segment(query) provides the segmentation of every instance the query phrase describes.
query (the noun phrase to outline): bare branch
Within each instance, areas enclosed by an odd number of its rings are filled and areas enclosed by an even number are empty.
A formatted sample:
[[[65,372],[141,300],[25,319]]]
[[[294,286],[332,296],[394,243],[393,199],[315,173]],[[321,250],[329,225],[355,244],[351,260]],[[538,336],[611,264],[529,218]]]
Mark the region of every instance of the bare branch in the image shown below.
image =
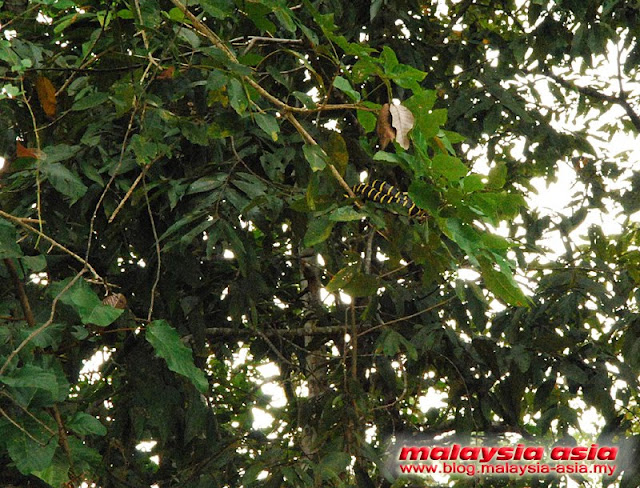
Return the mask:
[[[26,223],[26,219],[17,217],[0,210],[0,216],[8,220],[16,223],[22,227],[37,235],[43,239],[72,257],[85,266],[85,268],[89,270],[94,277],[102,283],[106,282],[87,261],[75,253],[53,239],[39,230]]]
[[[27,296],[22,282],[19,277],[15,266],[13,262],[10,258],[5,258],[4,262],[9,272],[19,300],[24,313],[27,324],[31,327],[35,326],[36,322]]]

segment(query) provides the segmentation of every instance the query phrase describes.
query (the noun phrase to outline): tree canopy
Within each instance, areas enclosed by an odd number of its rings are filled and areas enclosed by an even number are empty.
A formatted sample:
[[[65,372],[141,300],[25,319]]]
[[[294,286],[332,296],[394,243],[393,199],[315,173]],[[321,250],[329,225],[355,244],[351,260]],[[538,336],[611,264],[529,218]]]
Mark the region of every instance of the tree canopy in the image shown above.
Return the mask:
[[[619,136],[639,137],[640,7],[624,0],[301,1],[263,0],[4,1],[0,3],[0,156],[0,279],[0,476],[3,486],[190,487],[366,487],[435,486],[531,487],[568,486],[567,478],[454,477],[444,481],[398,476],[388,461],[389,441],[450,435],[469,440],[490,436],[559,445],[620,444],[617,472],[596,482],[626,488],[640,487],[640,405],[640,319],[638,308],[640,273],[640,173],[633,166],[633,152],[619,150]],[[529,198],[565,171],[574,176],[569,206],[551,213]],[[352,188],[376,180],[394,186],[375,196]],[[597,420],[594,436],[583,430],[587,413]],[[593,486],[594,481],[574,476],[572,486]]]

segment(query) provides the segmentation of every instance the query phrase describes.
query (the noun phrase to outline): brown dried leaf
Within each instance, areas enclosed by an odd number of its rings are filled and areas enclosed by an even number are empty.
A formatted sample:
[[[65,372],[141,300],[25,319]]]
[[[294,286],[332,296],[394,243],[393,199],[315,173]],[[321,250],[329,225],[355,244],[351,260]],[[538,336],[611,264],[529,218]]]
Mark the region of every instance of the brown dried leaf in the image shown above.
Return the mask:
[[[40,155],[41,155],[39,150],[32,148],[28,148],[22,145],[20,141],[16,141],[16,156],[19,158],[28,158],[39,159]]]
[[[396,131],[391,125],[390,105],[386,102],[382,107],[378,116],[376,127],[376,132],[378,136],[381,150],[384,150],[389,143],[395,139],[396,135]]]
[[[125,309],[127,306],[127,300],[124,294],[118,293],[114,293],[116,294],[111,294],[106,297],[102,300],[102,304],[110,306],[117,309]]]
[[[391,123],[392,127],[396,129],[396,139],[399,145],[406,150],[410,147],[410,143],[408,136],[408,132],[413,128],[415,121],[413,114],[405,107],[401,105],[390,105]]]
[[[35,83],[37,95],[43,110],[48,117],[54,117],[56,113],[56,91],[52,83],[47,77],[39,76]]]
[[[174,76],[175,70],[175,66],[171,66],[161,72],[157,77],[158,80],[163,80],[172,79]]]

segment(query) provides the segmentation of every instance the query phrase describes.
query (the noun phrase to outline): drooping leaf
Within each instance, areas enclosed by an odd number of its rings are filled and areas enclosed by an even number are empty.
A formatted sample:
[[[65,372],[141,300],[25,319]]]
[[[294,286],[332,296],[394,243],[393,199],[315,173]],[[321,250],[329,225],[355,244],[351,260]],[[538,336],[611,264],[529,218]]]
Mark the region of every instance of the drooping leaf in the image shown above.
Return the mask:
[[[310,221],[307,231],[304,237],[304,243],[305,247],[312,247],[325,241],[330,235],[335,222],[325,216],[321,216]]]
[[[380,150],[383,151],[387,147],[389,143],[395,140],[396,132],[391,123],[391,118],[390,105],[386,102],[380,110],[377,121],[376,128],[376,132],[379,138]]]
[[[165,360],[169,369],[189,379],[193,384],[201,393],[205,393],[208,389],[208,383],[203,371],[196,367],[193,361],[192,352],[180,339],[179,333],[164,320],[156,320],[149,324],[146,329],[146,339],[153,347],[157,355]]]
[[[334,86],[340,90],[348,95],[352,100],[356,101],[360,101],[360,94],[355,90],[354,90],[349,81],[341,76],[337,76],[334,80]]]
[[[264,132],[270,136],[273,141],[277,141],[280,129],[276,118],[268,114],[257,113],[259,114],[255,114],[255,120],[258,125]]]
[[[70,306],[78,313],[83,324],[92,324],[103,327],[107,326],[114,322],[122,313],[123,309],[117,309],[111,306],[103,304],[97,295],[84,280],[79,280],[59,298],[61,302]],[[52,285],[52,293],[55,295],[62,291],[70,279]]]
[[[348,166],[349,155],[344,138],[339,133],[331,131],[325,146],[325,151],[328,157],[328,159],[337,169],[341,176],[344,176]]]
[[[65,426],[77,434],[82,435],[89,435],[91,434],[101,436],[106,435],[107,429],[100,421],[91,415],[83,412],[77,412],[70,421],[66,422]]]
[[[56,90],[51,81],[46,77],[42,76],[38,76],[35,83],[38,99],[43,110],[47,116],[51,118],[55,117],[57,104],[56,95]]]
[[[413,115],[410,110],[403,106],[394,104],[390,106],[389,110],[391,115],[391,125],[396,131],[396,139],[399,145],[406,150],[410,147],[410,141],[408,137],[408,132],[413,128],[415,120]]]
[[[16,141],[16,156],[19,158],[28,158],[39,159],[41,156],[41,152],[36,149],[32,148],[28,148],[23,145],[20,141]]]
[[[320,171],[325,168],[328,161],[328,157],[324,150],[318,145],[311,144],[307,144],[303,146],[303,152],[306,159],[309,163],[313,171]]]
[[[55,189],[62,194],[71,198],[72,203],[80,199],[86,192],[87,188],[77,174],[70,170],[60,163],[49,163],[42,166],[42,173],[46,176],[48,180]]]

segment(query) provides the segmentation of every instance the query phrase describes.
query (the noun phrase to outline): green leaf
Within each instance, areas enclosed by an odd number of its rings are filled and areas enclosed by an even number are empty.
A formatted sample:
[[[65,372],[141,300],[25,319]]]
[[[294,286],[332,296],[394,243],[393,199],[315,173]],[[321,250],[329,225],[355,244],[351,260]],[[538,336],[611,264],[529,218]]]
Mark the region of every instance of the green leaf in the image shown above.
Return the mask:
[[[493,189],[499,189],[503,187],[506,181],[507,175],[507,168],[504,163],[500,163],[495,166],[489,171],[487,187]]]
[[[358,212],[351,207],[339,207],[329,213],[329,220],[334,221],[340,222],[344,222],[360,220],[366,217],[366,215],[362,213]]]
[[[91,415],[83,412],[77,412],[71,420],[65,423],[65,426],[77,434],[82,435],[88,435],[92,434],[100,436],[106,435],[107,429],[100,421]]]
[[[238,114],[242,115],[246,110],[248,106],[248,101],[246,93],[242,84],[238,79],[232,78],[228,86],[229,98],[230,103],[232,107]]]
[[[88,189],[76,173],[71,171],[61,164],[59,163],[54,163],[52,164],[44,164],[42,167],[42,173],[56,190],[66,196],[70,197],[73,203],[79,200],[85,194]]]
[[[326,455],[320,462],[318,466],[322,479],[326,481],[334,479],[338,479],[339,475],[346,470],[351,461],[351,457],[348,453],[336,451],[333,451]]]
[[[92,324],[103,327],[110,325],[123,313],[123,309],[117,309],[107,305],[103,305],[101,301],[95,293],[84,280],[78,280],[74,285],[61,296],[60,301],[65,304],[71,306],[78,314],[83,324]],[[56,296],[66,285],[72,278],[51,285],[51,293]]]
[[[500,299],[511,305],[518,306],[527,306],[528,300],[515,281],[510,271],[502,269],[498,270],[494,268],[492,263],[485,259],[480,259],[479,262],[483,279],[487,288],[491,291]]]
[[[153,347],[157,355],[165,360],[169,369],[189,379],[198,390],[202,393],[206,393],[208,389],[208,382],[203,371],[197,368],[193,362],[192,351],[187,346],[183,344],[177,331],[164,320],[156,320],[147,326],[146,331],[146,339]]]
[[[270,136],[273,141],[277,141],[280,128],[276,118],[271,115],[259,113],[254,116],[257,124],[266,134]]]
[[[305,107],[307,108],[311,108],[316,106],[316,102],[314,101],[312,97],[305,93],[298,91],[294,91],[293,90],[292,95],[301,102],[302,102]]]
[[[360,101],[360,93],[353,89],[349,81],[341,76],[337,76],[334,80],[334,86],[349,96],[353,100],[357,102]]]
[[[69,465],[68,460],[61,456],[54,456],[53,461],[48,467],[43,470],[38,471],[36,470],[31,473],[53,487],[69,486],[66,484],[69,480]]]
[[[71,108],[72,111],[81,111],[89,109],[94,108],[105,103],[108,99],[108,93],[99,92],[98,93],[94,93],[84,97],[76,101]]]
[[[18,242],[18,237],[16,229],[14,228],[12,224],[3,219],[0,219],[0,259],[11,258],[20,258],[23,254]]]
[[[483,176],[478,174],[472,174],[463,178],[462,182],[462,187],[464,191],[469,193],[478,191],[484,189],[485,185],[483,182]]]
[[[273,12],[280,23],[285,29],[292,33],[296,33],[296,25],[293,19],[293,17],[289,8],[285,6],[276,6],[273,10]]]
[[[18,469],[23,474],[29,474],[47,469],[51,465],[58,441],[54,440],[41,444],[33,440],[25,434],[21,432],[11,438],[7,443],[7,450],[12,460]]]
[[[374,295],[380,287],[379,282],[379,278],[375,275],[356,273],[350,281],[343,288],[344,292],[353,297],[368,297]]]
[[[234,5],[232,1],[228,0],[198,0],[204,12],[218,19],[224,19],[232,16],[234,11]]]
[[[371,112],[361,110],[357,110],[357,118],[359,122],[365,130],[366,133],[370,133],[375,129],[377,121],[376,116]]]
[[[58,390],[58,385],[55,374],[51,372],[34,365],[26,364],[25,366],[12,372],[10,376],[0,376],[0,382],[12,387],[21,388],[35,388],[45,390],[55,395]]]
[[[313,144],[305,144],[303,147],[303,152],[306,159],[310,163],[311,168],[314,172],[323,170],[325,168],[328,161],[328,157],[324,150],[320,146]]]
[[[458,158],[441,153],[435,156],[432,161],[432,169],[436,172],[446,177],[448,180],[453,181],[458,180],[466,175],[469,170]]]
[[[331,293],[336,292],[341,289],[349,283],[353,278],[358,269],[354,266],[350,265],[342,269],[337,272],[326,286],[326,290]]]
[[[80,145],[75,145],[59,144],[54,146],[49,146],[44,149],[43,152],[46,156],[44,159],[47,164],[55,163],[68,160],[73,157],[82,149]]]
[[[409,196],[418,207],[429,211],[432,215],[436,215],[441,201],[440,196],[436,188],[432,185],[426,183],[420,180],[416,180],[411,183],[408,192]]]
[[[265,32],[272,33],[276,32],[277,28],[266,16],[271,13],[271,9],[262,3],[254,2],[245,2],[244,9],[248,16],[251,20],[261,32]]]
[[[137,161],[142,164],[147,164],[153,161],[156,157],[158,153],[158,143],[151,141],[146,137],[135,133],[131,138],[130,142],[130,146],[136,156]]]
[[[198,193],[209,192],[215,189],[220,187],[229,176],[225,174],[218,174],[213,176],[208,176],[202,177],[190,184],[185,193],[185,195],[189,195]]]
[[[312,247],[325,241],[330,235],[335,222],[330,220],[325,216],[322,216],[317,218],[313,218],[309,223],[306,233],[303,240],[305,247]]]
[[[345,141],[341,134],[333,131],[330,134],[324,147],[329,161],[336,167],[341,176],[345,175],[347,168],[349,159],[349,155]]]

